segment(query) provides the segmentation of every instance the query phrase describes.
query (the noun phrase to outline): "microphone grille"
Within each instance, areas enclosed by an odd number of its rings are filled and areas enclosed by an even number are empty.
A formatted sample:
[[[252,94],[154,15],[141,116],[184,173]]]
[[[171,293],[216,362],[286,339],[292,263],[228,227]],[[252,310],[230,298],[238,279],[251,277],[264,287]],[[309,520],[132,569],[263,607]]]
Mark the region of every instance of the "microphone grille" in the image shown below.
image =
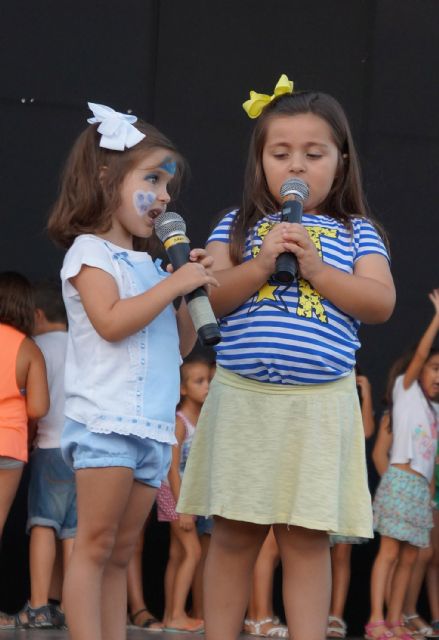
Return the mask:
[[[169,236],[177,234],[186,234],[186,225],[184,220],[178,213],[167,211],[160,213],[155,220],[155,230],[156,234],[163,243]]]
[[[280,191],[280,195],[282,199],[288,195],[295,195],[297,199],[303,202],[309,197],[309,188],[307,184],[302,180],[297,178],[292,178],[285,181],[282,185]]]

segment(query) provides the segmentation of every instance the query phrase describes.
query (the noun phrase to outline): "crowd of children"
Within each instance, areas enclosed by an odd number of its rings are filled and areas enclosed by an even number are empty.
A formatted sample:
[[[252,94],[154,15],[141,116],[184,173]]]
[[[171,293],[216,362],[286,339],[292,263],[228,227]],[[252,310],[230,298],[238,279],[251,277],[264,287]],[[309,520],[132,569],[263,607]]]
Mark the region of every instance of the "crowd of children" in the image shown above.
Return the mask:
[[[439,352],[433,345],[439,330],[439,289],[429,294],[435,313],[414,351],[391,371],[387,412],[380,424],[374,456],[381,479],[372,507],[367,479],[365,441],[376,428],[369,379],[354,369],[360,323],[386,322],[394,309],[395,297],[385,233],[370,215],[362,189],[358,159],[346,116],[335,98],[319,92],[293,92],[293,83],[282,75],[272,96],[252,92],[243,109],[257,121],[251,140],[241,206],[226,213],[208,239],[206,249],[190,249],[187,263],[177,270],[156,260],[155,222],[178,192],[186,163],[172,142],[152,125],[98,104],[89,104],[94,116],[71,150],[48,226],[51,237],[67,250],[61,272],[63,304],[57,287],[41,284],[32,287],[19,273],[0,273],[0,536],[28,456],[28,434],[31,449],[28,515],[31,585],[29,601],[15,614],[0,613],[0,629],[66,627],[72,640],[122,640],[128,621],[149,631],[205,633],[208,640],[235,640],[240,631],[257,636],[314,640],[347,636],[344,612],[350,577],[351,544],[364,544],[377,531],[381,541],[371,574],[371,613],[364,632],[368,640],[410,639],[413,632],[439,638],[437,495],[433,493],[437,442],[439,382]],[[154,618],[143,598],[141,562],[145,525],[155,501],[159,520],[170,524],[170,548],[164,579],[164,620]],[[186,296],[199,287],[206,287],[221,330],[213,378],[211,362],[191,354],[197,337]],[[284,185],[292,178],[306,186],[301,223],[282,218]],[[279,256],[293,254],[300,274],[286,284],[273,277]],[[283,574],[284,625],[273,610],[273,573],[280,561]],[[415,606],[426,573],[433,621],[430,626],[418,616]],[[61,566],[63,586],[54,605],[52,580]]]

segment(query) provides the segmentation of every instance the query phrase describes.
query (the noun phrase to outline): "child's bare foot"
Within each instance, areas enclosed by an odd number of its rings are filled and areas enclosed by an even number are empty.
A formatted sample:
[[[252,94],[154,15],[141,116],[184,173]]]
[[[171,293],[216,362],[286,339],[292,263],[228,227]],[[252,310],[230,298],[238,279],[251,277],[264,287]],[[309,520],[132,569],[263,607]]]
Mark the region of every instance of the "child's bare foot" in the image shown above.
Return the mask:
[[[166,621],[164,626],[164,630],[174,630],[190,632],[194,633],[198,632],[202,632],[204,629],[204,620],[197,618],[192,618],[186,615],[181,616],[177,616],[170,618]]]

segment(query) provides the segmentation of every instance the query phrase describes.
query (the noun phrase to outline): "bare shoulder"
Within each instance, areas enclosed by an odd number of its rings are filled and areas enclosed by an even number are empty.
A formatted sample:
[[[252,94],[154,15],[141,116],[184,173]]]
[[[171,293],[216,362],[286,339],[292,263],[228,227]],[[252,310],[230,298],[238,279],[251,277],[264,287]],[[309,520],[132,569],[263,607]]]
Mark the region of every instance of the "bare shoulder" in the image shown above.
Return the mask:
[[[18,353],[17,362],[21,362],[30,364],[31,361],[44,361],[44,357],[40,349],[36,343],[30,338],[26,336],[20,346]]]

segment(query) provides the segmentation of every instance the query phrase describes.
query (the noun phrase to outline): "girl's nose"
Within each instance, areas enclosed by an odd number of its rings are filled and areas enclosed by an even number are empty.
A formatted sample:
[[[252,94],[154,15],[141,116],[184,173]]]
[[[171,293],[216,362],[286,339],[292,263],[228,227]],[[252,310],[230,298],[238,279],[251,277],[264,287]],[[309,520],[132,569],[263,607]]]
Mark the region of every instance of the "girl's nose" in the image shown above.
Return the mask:
[[[158,195],[158,199],[164,203],[167,204],[170,202],[171,198],[171,197],[167,190],[165,189],[161,191],[162,192]]]
[[[289,168],[291,173],[301,173],[301,172],[305,171],[305,163],[302,154],[298,153],[293,153],[291,156],[290,166]]]

